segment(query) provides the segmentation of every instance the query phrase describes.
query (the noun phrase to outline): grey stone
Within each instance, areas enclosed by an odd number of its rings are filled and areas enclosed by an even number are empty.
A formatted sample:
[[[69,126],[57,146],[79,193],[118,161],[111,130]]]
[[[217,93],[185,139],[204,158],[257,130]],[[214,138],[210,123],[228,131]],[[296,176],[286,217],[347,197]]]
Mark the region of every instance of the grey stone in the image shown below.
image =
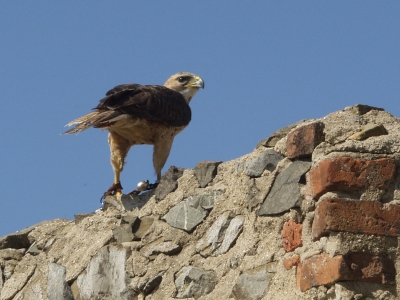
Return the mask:
[[[189,266],[181,269],[176,275],[175,280],[175,284],[178,291],[176,298],[188,298],[192,297],[197,299],[204,295],[208,294],[213,291],[217,282],[217,277],[214,271],[208,271],[198,268]]]
[[[156,189],[155,193],[155,197],[157,201],[163,200],[168,194],[172,192],[176,189],[178,185],[177,181],[183,174],[184,169],[173,166],[171,166],[164,174],[161,179],[159,184]]]
[[[247,206],[248,211],[252,211],[254,207],[258,206],[259,205],[263,202],[270,190],[272,186],[273,180],[273,176],[264,176],[255,179],[249,182],[247,196],[246,198]]]
[[[139,240],[143,238],[148,232],[154,221],[154,218],[148,217],[144,217],[140,219],[137,219],[133,224],[132,230],[134,235],[133,241],[134,240]]]
[[[245,166],[245,160],[243,159],[239,159],[239,160],[235,162],[234,171],[235,169],[235,174],[238,175],[242,174],[244,170]]]
[[[103,203],[103,210],[107,210],[111,208],[115,208],[117,210],[121,212],[131,211],[139,207],[139,209],[145,205],[155,192],[153,191],[149,191],[138,195],[131,195],[123,194],[120,196],[115,196],[111,195],[106,197]]]
[[[207,256],[213,253],[221,244],[223,240],[225,232],[229,225],[231,218],[232,220],[231,212],[227,211],[220,215],[217,219],[213,224],[208,230],[205,236],[200,239],[196,245],[196,251],[201,253],[202,256]]]
[[[151,257],[159,254],[162,253],[166,255],[173,255],[179,253],[182,248],[182,247],[176,244],[171,241],[163,241],[161,237],[160,239],[157,240],[151,243],[144,246],[140,251],[141,254],[146,257],[151,258]]]
[[[202,161],[204,162],[199,162],[194,169],[196,177],[200,184],[200,187],[204,188],[206,186],[213,180],[217,173],[217,169],[219,164],[223,162],[221,161]]]
[[[134,235],[132,232],[132,226],[129,224],[123,224],[119,226],[112,229],[113,234],[114,238],[117,243],[129,242],[133,240],[134,236]]]
[[[128,214],[121,217],[121,224],[128,224],[132,226],[138,219],[138,217],[134,215],[130,215]]]
[[[117,243],[129,242],[133,240],[135,236],[133,233],[133,228],[134,224],[138,221],[138,217],[130,215],[126,215],[121,217],[121,225],[116,227],[112,229],[114,238]]]
[[[267,264],[245,272],[239,276],[235,285],[232,291],[232,296],[237,300],[257,300],[262,298],[268,291],[271,284],[272,279],[276,272],[276,262],[272,262]]]
[[[218,218],[208,230],[205,236],[199,240],[196,246],[196,251],[200,253],[203,256],[210,256],[208,255],[217,256],[227,252],[240,234],[242,230],[244,220],[244,216],[237,216],[233,218],[231,212],[227,211],[222,214]]]
[[[214,207],[214,203],[217,197],[222,194],[222,192],[217,190],[217,191],[213,190],[211,191],[207,191],[203,193],[191,196],[186,199],[186,200],[192,207],[197,208],[201,207],[202,208],[206,210],[210,210]]]
[[[199,224],[203,221],[208,214],[207,210],[204,208],[210,209],[213,205],[215,198],[221,193],[216,191],[217,192],[208,192],[201,194],[192,196],[184,200],[169,210],[167,214],[162,217],[168,224],[176,228],[182,229],[188,232],[190,232]]]
[[[283,156],[282,156],[273,149],[271,147],[270,149],[266,149],[265,151],[255,158],[246,160],[245,165],[245,174],[250,177],[260,177],[265,169],[271,171],[275,170],[276,167],[279,162],[279,161],[283,159]]]
[[[162,280],[162,275],[166,272],[164,271],[162,272],[161,272],[155,276],[146,281],[142,282],[138,285],[139,290],[145,295],[146,295],[152,292],[155,288],[161,284]]]
[[[30,253],[32,255],[36,255],[40,254],[41,250],[37,247],[37,243],[36,241],[28,248],[27,253]]]
[[[62,266],[52,262],[49,266],[49,270],[47,282],[47,297],[51,300],[74,300],[71,290],[69,286],[65,281],[66,275],[66,269]]]
[[[202,222],[207,215],[207,211],[203,209],[193,208],[190,204],[185,201],[183,201],[169,210],[169,212],[161,218],[164,220],[170,225],[176,228],[182,229],[190,233],[196,226]]]
[[[215,252],[215,256],[226,253],[228,251],[242,231],[244,221],[244,217],[242,216],[235,216],[230,222],[228,228],[227,228],[220,246]]]
[[[300,204],[301,197],[299,183],[301,176],[305,173],[310,169],[311,163],[303,161],[296,161],[292,163],[278,175],[271,189],[265,200],[261,206],[258,215],[269,215],[278,214],[288,210],[293,207]]]
[[[106,300],[117,299],[126,300],[131,299],[131,292],[128,291],[126,273],[125,274],[126,251],[123,247],[113,246],[105,246],[99,250],[95,256],[91,260],[84,272],[77,277],[77,283],[81,300],[95,299],[95,296],[102,295],[101,299],[108,299]]]

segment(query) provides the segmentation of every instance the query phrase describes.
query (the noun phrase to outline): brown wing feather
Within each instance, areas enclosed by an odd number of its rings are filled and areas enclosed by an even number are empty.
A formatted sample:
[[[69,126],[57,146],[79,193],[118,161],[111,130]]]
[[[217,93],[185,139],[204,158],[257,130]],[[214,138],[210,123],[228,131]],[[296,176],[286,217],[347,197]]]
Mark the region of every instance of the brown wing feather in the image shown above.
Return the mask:
[[[113,123],[128,116],[132,116],[157,122],[176,127],[184,126],[188,125],[191,119],[191,110],[184,98],[180,93],[163,86],[151,85],[144,86],[137,84],[123,84],[115,87],[107,92],[105,98],[101,99],[99,105],[92,112],[70,122],[67,126],[77,125],[64,133],[67,134],[78,133],[91,127],[100,128],[109,126]]]
[[[183,96],[178,92],[172,90],[162,86],[152,85],[144,86],[131,84],[133,85],[124,85],[118,86],[108,92],[108,96],[102,99],[96,109],[99,110],[111,110],[132,116],[162,123],[172,126],[184,126],[188,125],[191,119],[191,111]]]

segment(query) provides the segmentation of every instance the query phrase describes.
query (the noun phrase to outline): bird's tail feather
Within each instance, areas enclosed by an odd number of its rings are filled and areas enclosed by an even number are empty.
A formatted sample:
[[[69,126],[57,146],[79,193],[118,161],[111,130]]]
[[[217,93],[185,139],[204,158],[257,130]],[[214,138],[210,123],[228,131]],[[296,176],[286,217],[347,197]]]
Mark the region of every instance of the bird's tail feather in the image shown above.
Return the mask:
[[[77,134],[91,127],[104,127],[110,124],[110,120],[116,117],[120,114],[115,111],[106,111],[96,110],[72,121],[65,126],[77,125],[63,134],[72,134],[76,133]]]

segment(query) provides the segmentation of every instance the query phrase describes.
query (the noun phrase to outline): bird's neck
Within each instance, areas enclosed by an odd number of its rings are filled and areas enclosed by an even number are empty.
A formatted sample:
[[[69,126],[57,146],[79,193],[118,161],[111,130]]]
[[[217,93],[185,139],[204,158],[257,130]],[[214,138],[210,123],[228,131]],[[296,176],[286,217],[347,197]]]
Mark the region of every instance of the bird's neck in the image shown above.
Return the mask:
[[[196,88],[192,88],[190,89],[186,89],[182,91],[181,92],[181,93],[185,99],[186,103],[189,104],[194,95],[197,93],[198,89]]]

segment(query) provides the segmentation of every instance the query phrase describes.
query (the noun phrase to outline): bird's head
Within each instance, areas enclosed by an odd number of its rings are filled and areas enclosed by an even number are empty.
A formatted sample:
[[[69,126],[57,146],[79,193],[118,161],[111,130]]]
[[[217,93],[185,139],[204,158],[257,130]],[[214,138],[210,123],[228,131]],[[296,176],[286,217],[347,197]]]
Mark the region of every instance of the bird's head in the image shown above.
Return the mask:
[[[166,87],[173,90],[181,93],[184,97],[188,104],[192,98],[200,88],[204,88],[204,81],[199,76],[192,73],[186,72],[180,72],[175,74],[168,78],[164,85]]]

